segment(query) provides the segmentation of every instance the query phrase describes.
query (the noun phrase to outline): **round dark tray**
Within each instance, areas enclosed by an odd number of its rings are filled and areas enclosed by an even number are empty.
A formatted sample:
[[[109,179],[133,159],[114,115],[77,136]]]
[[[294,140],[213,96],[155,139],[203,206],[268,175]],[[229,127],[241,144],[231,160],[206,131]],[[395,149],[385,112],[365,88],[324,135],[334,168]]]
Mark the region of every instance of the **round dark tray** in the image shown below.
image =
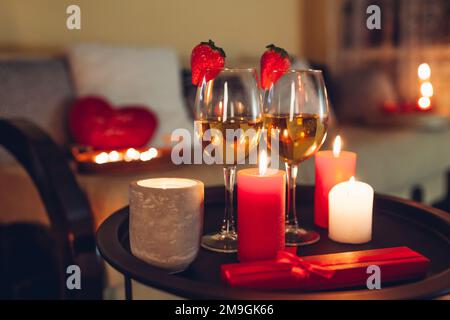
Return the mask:
[[[211,252],[201,248],[198,256],[188,269],[179,274],[169,274],[165,271],[145,263],[132,255],[129,247],[128,226],[128,207],[123,208],[109,217],[100,227],[97,234],[97,244],[103,258],[127,278],[134,279],[142,283],[186,298],[209,299],[396,299],[431,298],[450,293],[450,214],[412,201],[375,194],[374,211],[373,240],[365,245],[349,245],[336,243],[328,239],[326,231],[313,226],[313,210],[314,188],[300,186],[298,190],[300,220],[304,226],[318,230],[321,236],[320,243],[298,248],[298,255],[311,255],[400,246],[407,246],[429,258],[431,262],[431,267],[426,277],[422,280],[386,286],[380,290],[368,290],[363,288],[341,291],[307,292],[265,291],[247,290],[227,287],[220,281],[220,265],[237,261],[235,254],[224,254]],[[224,189],[221,187],[205,188],[205,233],[214,231],[219,227],[223,212]]]

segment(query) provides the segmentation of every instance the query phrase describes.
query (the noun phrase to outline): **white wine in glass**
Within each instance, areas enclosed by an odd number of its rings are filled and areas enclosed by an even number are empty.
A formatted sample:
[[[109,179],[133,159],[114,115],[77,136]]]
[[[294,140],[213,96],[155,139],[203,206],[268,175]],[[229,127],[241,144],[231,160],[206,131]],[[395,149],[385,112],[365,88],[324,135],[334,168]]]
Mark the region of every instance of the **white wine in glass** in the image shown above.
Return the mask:
[[[203,79],[197,90],[195,105],[196,136],[203,148],[204,155],[222,159],[223,165],[225,189],[225,211],[223,220],[219,231],[203,236],[201,242],[202,247],[213,251],[229,253],[237,251],[237,234],[234,221],[234,201],[233,197],[237,164],[241,163],[257,148],[263,123],[261,100],[257,79],[256,69],[230,69],[226,68],[218,72],[211,72],[218,75],[213,79],[209,80]],[[235,133],[231,139],[227,139],[229,131]],[[210,134],[204,142],[204,138],[209,129]],[[209,148],[211,144],[218,148]]]
[[[264,126],[269,136],[267,140],[270,149],[271,135],[277,134],[279,141],[279,154],[285,163],[288,187],[286,222],[286,246],[298,246],[316,243],[320,238],[319,233],[299,227],[296,206],[296,181],[299,164],[311,157],[319,150],[325,140],[328,126],[328,101],[325,84],[320,70],[290,70],[281,76],[272,77],[278,80],[269,87],[264,93]]]
[[[240,162],[244,161],[248,158],[250,151],[255,150],[258,146],[260,134],[263,124],[261,117],[255,120],[244,117],[228,119],[224,122],[216,119],[204,120],[196,120],[196,128],[198,128],[199,136],[203,136],[206,131],[211,129],[219,131],[221,135],[216,135],[212,134],[211,139],[212,143],[221,146],[219,155],[225,162],[227,158],[233,160],[232,164],[236,165]],[[233,132],[237,132],[237,130],[242,130],[242,132],[247,132],[252,129],[255,134],[246,136],[244,135],[239,135],[239,138],[235,138],[231,141],[226,142],[227,130],[233,130]],[[202,141],[202,147],[209,156],[216,156],[208,152],[207,145],[211,143],[207,141]],[[240,154],[239,151],[243,151]]]
[[[293,116],[291,120],[289,115],[269,115],[265,116],[264,122],[268,132],[273,132],[272,129],[279,131],[279,156],[287,163],[294,164],[299,163],[311,157],[322,144],[326,136],[328,125],[328,117],[322,118],[315,114],[300,114]],[[270,148],[271,139],[268,139],[269,147]]]

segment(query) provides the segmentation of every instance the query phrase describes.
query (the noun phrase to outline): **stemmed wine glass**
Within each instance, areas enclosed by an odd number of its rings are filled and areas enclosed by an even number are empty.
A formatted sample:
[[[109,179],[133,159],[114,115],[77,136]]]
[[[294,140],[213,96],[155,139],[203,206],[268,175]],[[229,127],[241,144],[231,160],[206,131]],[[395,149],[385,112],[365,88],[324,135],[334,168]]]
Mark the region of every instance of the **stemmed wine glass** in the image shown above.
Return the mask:
[[[320,238],[319,233],[301,228],[297,220],[296,201],[296,181],[299,164],[314,155],[321,147],[326,137],[328,122],[328,99],[325,84],[320,70],[290,70],[283,74],[275,71],[271,74],[272,79],[276,80],[264,93],[263,103],[264,115],[264,126],[268,134],[268,146],[271,147],[271,136],[276,134],[279,138],[279,155],[284,160],[287,177],[288,188],[285,237],[287,246],[298,246],[316,243]]]
[[[234,204],[233,197],[237,164],[245,163],[248,156],[257,148],[263,123],[261,105],[261,97],[258,86],[256,69],[232,69],[226,68],[222,70],[206,70],[204,79],[198,87],[195,102],[195,131],[198,141],[202,144],[203,155],[212,159],[222,159],[225,188],[225,212],[220,231],[202,236],[201,247],[214,251],[230,253],[237,251],[237,235],[234,220]],[[227,134],[233,134],[232,139],[227,139]]]

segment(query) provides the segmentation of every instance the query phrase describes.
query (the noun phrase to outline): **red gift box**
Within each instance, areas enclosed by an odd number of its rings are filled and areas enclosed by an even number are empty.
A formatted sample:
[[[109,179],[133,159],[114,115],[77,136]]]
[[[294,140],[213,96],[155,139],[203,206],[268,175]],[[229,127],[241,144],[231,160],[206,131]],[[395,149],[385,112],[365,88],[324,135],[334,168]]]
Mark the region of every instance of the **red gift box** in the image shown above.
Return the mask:
[[[381,272],[381,284],[398,281],[416,279],[425,276],[430,264],[430,260],[418,253],[406,247],[390,248],[320,255],[300,257],[288,252],[283,251],[279,252],[277,259],[273,261],[262,261],[221,265],[221,278],[230,286],[247,288],[280,290],[281,289],[297,289],[306,291],[319,290],[326,290],[359,286],[365,286],[368,278],[371,274],[367,274],[367,267],[371,265],[379,265]]]

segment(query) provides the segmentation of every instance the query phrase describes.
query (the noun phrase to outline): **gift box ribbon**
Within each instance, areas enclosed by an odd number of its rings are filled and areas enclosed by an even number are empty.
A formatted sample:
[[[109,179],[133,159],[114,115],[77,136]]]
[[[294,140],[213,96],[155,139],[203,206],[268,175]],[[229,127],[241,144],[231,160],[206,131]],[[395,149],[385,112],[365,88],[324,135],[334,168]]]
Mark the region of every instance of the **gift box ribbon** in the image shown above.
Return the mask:
[[[418,253],[406,247],[390,248],[349,252],[299,257],[292,253],[285,251],[279,251],[275,259],[271,260],[228,264],[222,265],[221,275],[225,282],[231,286],[258,289],[271,289],[280,290],[288,289],[311,290],[325,290],[365,285],[367,278],[366,268],[369,264],[376,264],[383,267],[383,283],[419,278],[425,275],[430,263],[429,259]]]
[[[347,266],[350,264],[361,264],[374,263],[389,262],[402,261],[410,259],[424,258],[423,256],[407,247],[393,247],[395,248],[376,249],[363,251],[345,252],[344,253],[328,254],[317,256],[311,256],[307,257],[309,263],[315,264],[320,261],[320,266],[324,267],[327,266],[335,266],[343,265]]]
[[[291,253],[284,251],[279,251],[276,259],[278,263],[286,263],[291,265],[291,272],[298,278],[304,279],[310,276],[310,274],[315,274],[323,278],[329,279],[333,277],[335,271],[319,265],[308,262],[297,256]]]

